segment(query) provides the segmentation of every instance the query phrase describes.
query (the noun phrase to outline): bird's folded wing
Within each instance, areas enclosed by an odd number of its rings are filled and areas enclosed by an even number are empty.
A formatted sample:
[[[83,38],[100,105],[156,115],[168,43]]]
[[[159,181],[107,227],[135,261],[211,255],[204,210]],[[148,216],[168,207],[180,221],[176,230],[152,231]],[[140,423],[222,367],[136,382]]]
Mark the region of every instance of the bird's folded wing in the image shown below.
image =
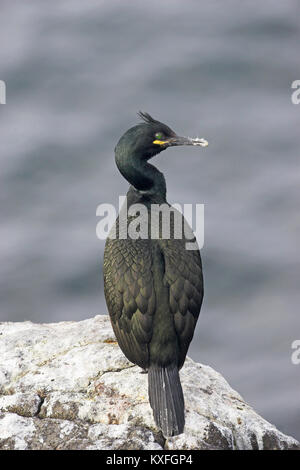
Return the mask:
[[[144,368],[148,368],[149,356],[149,344],[152,334],[153,315],[155,308],[155,295],[151,269],[152,265],[151,252],[148,240],[133,240],[107,239],[104,256],[104,276],[105,296],[113,328],[121,349],[129,360]]]
[[[198,250],[187,250],[185,247],[185,241],[180,239],[163,240],[162,246],[165,262],[165,275],[164,279],[169,287],[169,301],[170,309],[174,316],[174,322],[179,344],[179,368],[183,365],[189,345],[192,339],[197,320],[199,315],[203,298],[203,282],[201,258]]]

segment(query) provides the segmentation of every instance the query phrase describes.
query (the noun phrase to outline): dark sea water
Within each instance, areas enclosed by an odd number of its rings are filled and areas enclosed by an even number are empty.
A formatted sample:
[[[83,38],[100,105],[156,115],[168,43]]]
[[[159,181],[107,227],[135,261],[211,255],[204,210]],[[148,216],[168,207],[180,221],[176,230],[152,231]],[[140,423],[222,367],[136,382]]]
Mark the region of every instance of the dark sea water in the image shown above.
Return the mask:
[[[103,202],[117,204],[119,195],[125,194],[128,185],[115,168],[113,149],[122,133],[137,122],[136,112],[141,109],[166,122],[180,134],[204,137],[211,143],[207,149],[189,148],[169,149],[154,161],[166,177],[169,203],[205,203],[205,241],[202,253],[205,281],[205,299],[190,354],[194,359],[210,365],[220,371],[254,408],[283,431],[300,438],[300,367],[291,363],[291,341],[300,338],[299,161],[300,107],[291,103],[291,83],[300,78],[299,42],[300,38],[300,10],[298,1],[222,1],[171,0],[144,2],[136,0],[96,1],[63,0],[50,2],[1,0],[0,77],[7,84],[7,105],[0,105],[1,170],[0,177],[1,218],[0,265],[0,320],[47,322],[82,319],[107,312],[103,294],[102,267],[104,243],[96,238],[96,207]]]

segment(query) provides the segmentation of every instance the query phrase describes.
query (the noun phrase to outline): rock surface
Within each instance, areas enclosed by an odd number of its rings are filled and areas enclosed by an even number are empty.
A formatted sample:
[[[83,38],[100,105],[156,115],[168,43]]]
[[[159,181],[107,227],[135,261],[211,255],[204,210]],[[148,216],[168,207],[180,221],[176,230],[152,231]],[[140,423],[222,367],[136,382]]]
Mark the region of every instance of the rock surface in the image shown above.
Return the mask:
[[[151,450],[174,449],[299,449],[299,443],[293,438],[283,434],[257,414],[228,384],[221,375],[208,366],[197,363],[188,358],[181,372],[181,378],[186,402],[186,425],[184,434],[165,440],[155,426],[147,395],[147,375],[125,358],[116,342],[107,316],[98,316],[79,322],[62,322],[54,324],[34,324],[30,322],[0,324],[0,449],[147,449]]]

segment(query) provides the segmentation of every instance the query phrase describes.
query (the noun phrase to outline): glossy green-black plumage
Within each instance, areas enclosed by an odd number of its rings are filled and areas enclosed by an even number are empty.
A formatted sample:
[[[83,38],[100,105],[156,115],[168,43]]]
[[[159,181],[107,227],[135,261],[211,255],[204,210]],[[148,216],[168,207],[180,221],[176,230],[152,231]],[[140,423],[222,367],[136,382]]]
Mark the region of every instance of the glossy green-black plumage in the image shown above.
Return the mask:
[[[170,240],[132,240],[108,239],[106,243],[104,261],[105,295],[113,327],[120,346],[122,350],[129,360],[145,369],[149,367],[150,362],[160,365],[167,365],[175,360],[179,368],[183,365],[189,344],[193,336],[194,330],[201,306],[203,293],[203,284],[200,254],[198,250],[186,250],[185,245],[187,240],[170,238]],[[143,203],[143,196],[139,199]]]
[[[144,369],[167,370],[169,366],[175,370],[182,368],[200,311],[203,295],[203,283],[201,261],[199,250],[186,250],[186,243],[191,241],[184,238],[174,239],[174,226],[171,222],[171,237],[167,239],[119,239],[119,217],[116,222],[117,239],[107,238],[104,256],[104,270],[105,296],[113,328],[120,347],[128,359]],[[164,176],[153,166],[148,163],[149,158],[163,150],[152,144],[155,134],[162,131],[170,136],[176,135],[169,127],[149,117],[146,122],[129,130],[120,140],[116,148],[116,161],[119,169],[125,178],[132,184],[127,195],[127,206],[138,203],[144,205],[148,211],[149,228],[151,223],[150,204],[166,204],[166,188]],[[164,433],[172,435],[182,432],[183,424],[173,430],[172,418],[168,418],[171,424],[165,425]],[[179,397],[175,398],[183,403],[181,387],[179,382]],[[156,421],[163,427],[160,421],[164,419],[157,413]],[[154,377],[154,389],[159,381]],[[152,408],[163,406],[159,405],[151,403]],[[173,374],[172,369],[169,375],[172,382]],[[128,217],[128,225],[134,218]]]

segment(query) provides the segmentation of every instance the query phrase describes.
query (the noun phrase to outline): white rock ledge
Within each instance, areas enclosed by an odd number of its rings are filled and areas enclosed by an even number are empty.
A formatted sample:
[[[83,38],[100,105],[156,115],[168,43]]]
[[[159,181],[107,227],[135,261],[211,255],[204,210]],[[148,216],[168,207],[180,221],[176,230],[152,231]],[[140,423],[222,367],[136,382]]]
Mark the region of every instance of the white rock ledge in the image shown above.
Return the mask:
[[[0,449],[150,449],[300,449],[299,443],[293,438],[283,434],[257,414],[227,382],[221,375],[208,366],[197,363],[188,358],[181,372],[181,378],[186,402],[186,419],[185,434],[165,440],[155,426],[147,395],[147,375],[125,358],[115,341],[108,316],[99,316],[79,322],[63,322],[52,324],[35,324],[30,322],[10,323],[0,323]]]

